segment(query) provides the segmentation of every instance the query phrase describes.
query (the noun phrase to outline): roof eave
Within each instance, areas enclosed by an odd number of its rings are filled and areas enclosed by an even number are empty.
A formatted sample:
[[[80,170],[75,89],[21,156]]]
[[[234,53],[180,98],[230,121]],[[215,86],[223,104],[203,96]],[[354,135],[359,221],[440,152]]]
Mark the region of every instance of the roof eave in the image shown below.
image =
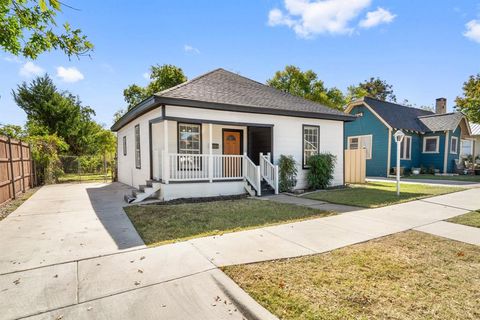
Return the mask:
[[[133,108],[125,113],[122,117],[111,126],[111,130],[115,132],[119,130],[124,126],[135,119],[147,112],[151,110],[160,105],[157,100],[157,97],[153,95],[147,98],[138,104]]]
[[[188,107],[194,107],[206,109],[243,112],[261,114],[283,115],[286,116],[301,117],[322,119],[342,121],[353,121],[357,118],[353,116],[345,114],[333,114],[317,112],[312,112],[292,110],[279,109],[259,107],[220,103],[196,100],[176,98],[156,96],[157,101],[161,104]]]

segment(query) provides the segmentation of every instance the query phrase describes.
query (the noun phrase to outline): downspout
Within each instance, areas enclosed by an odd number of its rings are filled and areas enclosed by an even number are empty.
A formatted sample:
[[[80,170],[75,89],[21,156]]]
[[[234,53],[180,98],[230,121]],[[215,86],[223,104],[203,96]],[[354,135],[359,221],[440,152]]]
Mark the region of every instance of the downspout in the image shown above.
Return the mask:
[[[388,146],[387,163],[387,178],[390,174],[391,162],[391,144],[392,138],[391,140],[392,133],[392,129],[390,128],[388,128]]]
[[[449,131],[446,131],[445,138],[445,144],[444,161],[444,167],[443,172],[444,174],[447,173],[448,158],[449,148],[448,149],[449,143]]]

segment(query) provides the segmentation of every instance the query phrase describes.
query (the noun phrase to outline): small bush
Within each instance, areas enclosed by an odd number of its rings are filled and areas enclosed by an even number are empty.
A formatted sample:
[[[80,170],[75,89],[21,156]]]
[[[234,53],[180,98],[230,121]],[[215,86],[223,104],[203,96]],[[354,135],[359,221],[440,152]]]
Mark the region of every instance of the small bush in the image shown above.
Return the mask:
[[[281,192],[291,191],[295,187],[297,180],[296,181],[297,170],[296,163],[293,156],[280,155],[278,163],[279,167],[279,188]]]
[[[330,182],[333,178],[333,174],[336,162],[336,156],[329,153],[325,153],[312,156],[308,159],[307,164],[309,166],[309,170],[307,175],[307,179],[309,187],[313,189],[324,189],[329,186]]]

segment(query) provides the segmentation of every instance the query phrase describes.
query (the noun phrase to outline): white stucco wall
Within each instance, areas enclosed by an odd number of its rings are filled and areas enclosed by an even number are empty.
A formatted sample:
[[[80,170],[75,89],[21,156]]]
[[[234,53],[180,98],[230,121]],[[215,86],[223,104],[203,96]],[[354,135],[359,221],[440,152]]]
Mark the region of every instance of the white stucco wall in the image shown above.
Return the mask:
[[[150,179],[150,165],[149,142],[149,120],[157,118],[161,116],[161,108],[158,108],[143,115],[129,123],[117,132],[118,154],[118,181],[138,188],[140,184],[145,184],[146,180]],[[134,128],[138,123],[140,126],[140,134],[141,168],[137,169],[135,166],[135,137]],[[127,139],[127,155],[124,157],[123,150],[123,138],[125,135]]]
[[[297,188],[306,188],[306,174],[307,170],[302,170],[303,134],[302,125],[316,125],[320,127],[320,152],[329,152],[337,156],[337,162],[332,183],[334,185],[343,185],[343,122],[339,121],[294,117],[260,114],[252,114],[239,112],[221,111],[188,107],[166,106],[166,117],[177,117],[201,120],[213,120],[233,122],[264,124],[273,124],[273,131],[274,141],[273,146],[274,162],[276,163],[280,155],[293,155],[297,162],[298,168],[298,181]],[[169,152],[176,152],[176,123],[169,120],[169,135],[173,134],[175,138],[171,142],[169,148]],[[205,130],[208,130],[208,125],[204,125],[202,130],[204,134],[203,139],[204,153],[208,152],[208,140]],[[220,130],[213,137],[218,137],[220,145],[221,151],[221,127],[235,128],[231,126],[216,126],[215,131]],[[244,144],[246,144],[247,138],[245,132],[244,139]]]

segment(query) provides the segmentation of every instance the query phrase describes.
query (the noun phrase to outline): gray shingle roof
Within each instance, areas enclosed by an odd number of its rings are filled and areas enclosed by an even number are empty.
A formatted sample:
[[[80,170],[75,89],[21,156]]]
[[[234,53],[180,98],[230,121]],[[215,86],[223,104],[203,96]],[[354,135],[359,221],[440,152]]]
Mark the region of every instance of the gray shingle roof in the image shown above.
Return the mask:
[[[455,112],[453,113],[428,115],[419,117],[419,119],[431,132],[450,130],[455,130],[464,116],[461,112]]]
[[[364,102],[368,104],[373,110],[389,124],[392,128],[409,130],[421,132],[426,132],[430,130],[422,123],[418,119],[419,116],[434,115],[433,112],[416,108],[404,106],[399,104],[383,101],[368,97],[364,97]]]
[[[464,116],[462,113],[458,112],[443,114],[436,114],[430,111],[405,106],[398,104],[375,99],[366,96],[363,101],[366,103],[381,117],[393,128],[398,129],[410,130],[420,132],[432,132],[450,130],[455,130]]]
[[[311,101],[290,94],[258,82],[220,68],[207,73],[174,87],[155,94],[156,98],[157,97],[192,100],[199,101],[222,104],[249,107],[261,109],[282,110],[315,113],[326,115],[348,116],[345,113]]]

